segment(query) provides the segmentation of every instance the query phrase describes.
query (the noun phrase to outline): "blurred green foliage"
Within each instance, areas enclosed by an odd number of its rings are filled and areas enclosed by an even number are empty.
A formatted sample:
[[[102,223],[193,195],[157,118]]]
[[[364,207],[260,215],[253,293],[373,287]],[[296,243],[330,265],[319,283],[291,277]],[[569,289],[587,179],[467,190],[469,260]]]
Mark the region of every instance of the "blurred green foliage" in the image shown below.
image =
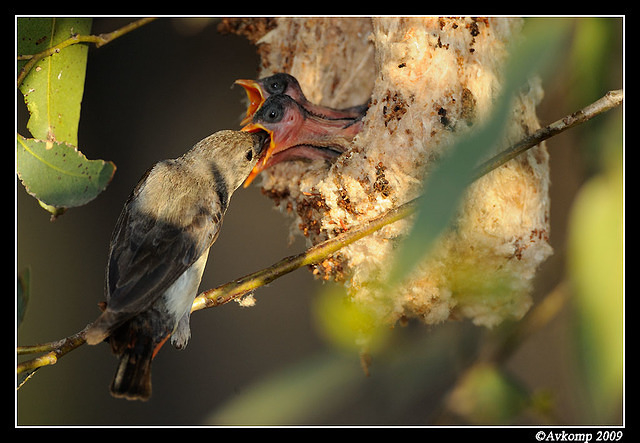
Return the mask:
[[[383,323],[376,312],[368,307],[350,300],[344,287],[333,284],[321,292],[316,298],[313,308],[317,329],[327,341],[337,348],[355,353],[365,350],[369,353],[375,354],[386,346],[391,332],[387,327],[381,326]]]
[[[614,118],[608,132],[608,143],[602,146],[602,170],[584,184],[577,197],[570,217],[568,249],[568,274],[575,293],[575,340],[578,363],[576,368],[579,375],[578,379],[585,391],[585,412],[600,422],[608,422],[619,414],[622,400],[624,339],[624,287],[623,174],[623,153],[619,120]]]
[[[555,61],[566,39],[569,22],[561,19],[548,22],[533,21],[525,27],[525,35],[520,43],[511,48],[505,69],[503,89],[495,101],[493,113],[481,127],[464,136],[449,149],[447,154],[427,176],[424,183],[425,192],[419,197],[418,212],[416,220],[408,236],[402,241],[394,263],[390,281],[391,287],[401,281],[428,255],[438,238],[448,227],[468,186],[474,179],[475,173],[481,159],[486,157],[499,143],[506,127],[514,96],[526,83],[531,76],[547,70],[551,63]]]

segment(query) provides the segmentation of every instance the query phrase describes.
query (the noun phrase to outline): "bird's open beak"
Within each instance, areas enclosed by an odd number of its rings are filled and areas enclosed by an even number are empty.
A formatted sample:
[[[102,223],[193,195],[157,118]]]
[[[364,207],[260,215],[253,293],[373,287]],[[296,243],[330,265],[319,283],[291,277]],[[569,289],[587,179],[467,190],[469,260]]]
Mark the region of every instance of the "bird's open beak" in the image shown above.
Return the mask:
[[[267,161],[272,155],[275,148],[272,131],[270,131],[260,124],[256,123],[250,123],[242,128],[241,131],[248,132],[266,131],[269,135],[270,139],[266,150],[263,150],[260,158],[245,181],[243,185],[244,188],[248,187],[249,185],[260,172],[266,168]]]
[[[234,83],[239,85],[243,87],[246,91],[249,102],[247,110],[246,115],[241,122],[241,125],[245,125],[250,122],[252,118],[254,113],[261,107],[265,100],[260,86],[255,80],[237,79]]]

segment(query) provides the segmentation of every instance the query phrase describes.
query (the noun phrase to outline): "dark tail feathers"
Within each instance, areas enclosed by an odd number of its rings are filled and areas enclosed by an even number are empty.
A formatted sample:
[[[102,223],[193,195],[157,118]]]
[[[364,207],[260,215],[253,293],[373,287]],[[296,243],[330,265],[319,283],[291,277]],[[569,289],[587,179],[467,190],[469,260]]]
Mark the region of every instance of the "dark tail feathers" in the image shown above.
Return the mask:
[[[148,400],[151,395],[151,364],[153,355],[153,351],[152,347],[141,349],[137,346],[132,348],[125,348],[121,356],[119,364],[111,385],[111,393],[114,397],[125,398],[131,400]]]

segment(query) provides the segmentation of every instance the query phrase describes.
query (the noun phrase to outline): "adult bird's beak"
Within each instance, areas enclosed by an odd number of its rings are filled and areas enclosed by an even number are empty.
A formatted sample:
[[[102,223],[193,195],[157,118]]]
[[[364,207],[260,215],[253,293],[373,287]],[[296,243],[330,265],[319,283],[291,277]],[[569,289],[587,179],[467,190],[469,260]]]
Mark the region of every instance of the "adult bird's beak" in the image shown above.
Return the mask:
[[[242,128],[241,131],[253,133],[253,132],[264,131],[269,135],[269,140],[267,148],[263,150],[260,158],[245,181],[243,185],[244,188],[248,187],[250,184],[261,171],[265,169],[268,161],[276,147],[273,139],[272,132],[259,123],[250,123]]]
[[[241,123],[241,125],[245,125],[250,122],[255,112],[261,107],[265,100],[262,90],[258,82],[253,80],[239,79],[233,83],[240,85],[245,89],[249,102],[246,114]]]

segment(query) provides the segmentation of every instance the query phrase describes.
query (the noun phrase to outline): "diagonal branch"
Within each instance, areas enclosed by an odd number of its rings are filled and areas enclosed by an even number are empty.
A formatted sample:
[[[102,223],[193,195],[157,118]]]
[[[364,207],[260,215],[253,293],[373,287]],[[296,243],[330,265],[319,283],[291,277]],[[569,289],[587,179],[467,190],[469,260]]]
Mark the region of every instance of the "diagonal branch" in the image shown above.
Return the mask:
[[[344,233],[318,244],[299,254],[285,258],[269,267],[202,293],[194,300],[192,311],[218,306],[248,294],[261,287],[299,268],[320,262],[344,247],[386,226],[412,214],[416,207],[416,200],[412,200]],[[604,112],[619,106],[623,100],[623,90],[609,91],[602,98],[582,109],[537,131],[494,157],[479,167],[474,177],[476,179],[502,165],[520,154],[553,136],[587,121]],[[17,374],[29,373],[43,366],[55,364],[59,358],[84,343],[85,328],[81,331],[65,339],[40,345],[19,347],[16,352],[20,355],[45,352],[45,355],[17,364]]]
[[[221,305],[252,292],[252,291],[304,266],[315,264],[329,257],[342,248],[362,238],[371,234],[385,226],[408,216],[415,210],[415,200],[414,200],[390,210],[379,216],[325,241],[311,247],[302,253],[285,258],[269,267],[218,287],[204,292],[195,299],[192,308],[192,312],[198,310]]]
[[[602,97],[591,104],[580,110],[538,130],[500,153],[481,165],[478,169],[474,177],[476,179],[496,168],[545,140],[587,121],[621,104],[623,100],[623,90],[614,90],[608,92]]]
[[[372,233],[387,225],[406,217],[414,212],[416,205],[416,200],[412,200],[344,233],[316,245],[301,254],[286,258],[268,268],[248,275],[238,280],[204,292],[195,299],[192,311],[220,305],[247,294],[261,286],[267,284],[280,277],[306,265],[314,264],[328,257],[340,249]],[[549,125],[528,136],[495,156],[478,167],[472,178],[477,179],[504,164],[527,150],[537,145],[553,136],[587,121],[596,116],[621,104],[623,97],[623,90],[615,90],[607,93],[600,99],[584,108]]]

